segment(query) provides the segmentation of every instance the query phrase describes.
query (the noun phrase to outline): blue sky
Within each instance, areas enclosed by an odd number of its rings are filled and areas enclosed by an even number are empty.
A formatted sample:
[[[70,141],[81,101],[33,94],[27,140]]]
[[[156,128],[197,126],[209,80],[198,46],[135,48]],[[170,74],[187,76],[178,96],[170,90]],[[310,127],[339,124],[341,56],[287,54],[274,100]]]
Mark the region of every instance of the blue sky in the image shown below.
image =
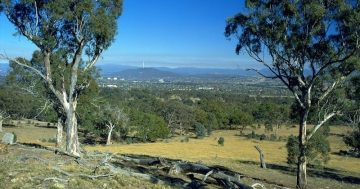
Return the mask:
[[[126,65],[141,66],[144,60],[145,66],[152,67],[166,66],[167,67],[211,67],[234,68],[251,68],[260,66],[244,54],[236,55],[234,50],[236,42],[233,40],[229,41],[224,36],[224,30],[226,23],[226,18],[244,10],[244,4],[243,0],[125,0],[122,16],[118,19],[118,34],[113,44],[103,55],[98,64],[121,64]],[[10,56],[23,56],[29,58],[36,47],[24,38],[19,36],[13,36],[15,29],[6,19],[4,15],[0,15],[0,50],[3,54],[5,52]]]

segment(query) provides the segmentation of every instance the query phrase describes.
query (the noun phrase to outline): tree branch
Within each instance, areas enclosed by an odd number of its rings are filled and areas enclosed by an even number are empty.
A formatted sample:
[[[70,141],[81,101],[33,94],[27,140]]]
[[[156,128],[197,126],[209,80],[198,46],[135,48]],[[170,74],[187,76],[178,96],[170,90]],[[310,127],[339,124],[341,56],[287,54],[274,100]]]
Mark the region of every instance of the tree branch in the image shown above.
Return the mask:
[[[326,91],[323,93],[324,94],[320,96],[318,100],[318,103],[325,99],[335,88],[341,81],[345,80],[346,77],[342,76],[344,77],[341,77],[332,83],[330,87],[328,87]]]
[[[312,139],[311,138],[321,126],[334,116],[338,114],[338,112],[333,112],[329,114],[324,117],[324,119],[317,124],[308,135],[306,139],[308,140]]]
[[[254,71],[258,74],[265,78],[271,79],[275,79],[279,77],[277,76],[269,76],[265,75],[258,70],[256,69],[246,69],[246,71]]]
[[[45,80],[47,80],[44,74],[39,70],[33,67],[21,62],[17,59],[13,59],[4,54],[0,54],[0,59],[11,61],[12,61],[21,66],[25,67],[29,69],[39,76]]]
[[[97,54],[96,52],[93,58],[87,65],[84,69],[85,72],[89,70],[95,65],[98,60],[100,56],[101,52],[100,50],[97,50]]]

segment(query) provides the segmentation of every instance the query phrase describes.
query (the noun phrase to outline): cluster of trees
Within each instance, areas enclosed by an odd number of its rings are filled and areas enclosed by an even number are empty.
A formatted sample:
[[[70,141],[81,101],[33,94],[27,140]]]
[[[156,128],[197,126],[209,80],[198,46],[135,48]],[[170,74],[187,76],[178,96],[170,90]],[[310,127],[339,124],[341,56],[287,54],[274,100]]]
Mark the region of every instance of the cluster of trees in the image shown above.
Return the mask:
[[[141,141],[153,141],[159,138],[163,138],[178,134],[182,135],[191,132],[195,132],[196,125],[206,128],[206,135],[210,134],[213,129],[242,129],[253,124],[267,124],[276,125],[293,122],[289,117],[293,100],[289,98],[263,98],[216,91],[211,92],[195,91],[163,91],[148,89],[134,89],[127,91],[119,89],[99,88],[95,79],[91,79],[90,85],[84,91],[78,102],[77,115],[78,124],[84,132],[94,134],[101,138],[107,138],[110,124],[117,123],[118,127],[111,128],[116,139],[125,140],[130,137],[135,137]],[[40,78],[34,80],[34,75],[31,71],[27,71],[15,63],[11,61],[9,73],[0,93],[1,108],[7,111],[14,119],[25,118],[34,118],[45,121],[54,122],[58,121],[58,115],[53,101],[49,101],[49,93]],[[112,115],[116,112],[122,112],[124,115]],[[39,52],[34,52],[35,58]]]

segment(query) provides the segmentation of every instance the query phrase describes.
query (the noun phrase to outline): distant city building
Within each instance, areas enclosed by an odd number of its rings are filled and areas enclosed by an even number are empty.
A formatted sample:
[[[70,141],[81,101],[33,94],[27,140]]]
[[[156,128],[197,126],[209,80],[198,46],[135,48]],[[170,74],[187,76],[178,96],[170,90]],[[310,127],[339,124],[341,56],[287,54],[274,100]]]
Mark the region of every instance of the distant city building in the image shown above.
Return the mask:
[[[111,88],[117,88],[119,86],[115,85],[106,85],[106,87]]]
[[[214,88],[212,87],[199,87],[198,90],[214,90]]]

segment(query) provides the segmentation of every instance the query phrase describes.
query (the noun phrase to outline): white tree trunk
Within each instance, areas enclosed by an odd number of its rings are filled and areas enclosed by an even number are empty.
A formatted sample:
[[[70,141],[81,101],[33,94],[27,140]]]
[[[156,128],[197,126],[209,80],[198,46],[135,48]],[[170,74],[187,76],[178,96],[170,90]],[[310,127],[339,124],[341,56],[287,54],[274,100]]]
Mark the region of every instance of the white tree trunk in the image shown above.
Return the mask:
[[[111,144],[111,140],[112,132],[115,126],[114,125],[110,123],[108,126],[109,130],[108,134],[107,139],[106,145],[110,145]]]
[[[262,150],[259,145],[256,145],[255,147],[256,149],[259,153],[260,160],[260,164],[261,168],[267,169],[266,168],[266,166],[264,154]]]
[[[305,110],[301,110],[300,117],[299,138],[298,137],[299,143],[299,149],[300,153],[298,159],[297,182],[297,188],[302,189],[306,189],[307,187],[307,159],[306,155],[307,135],[307,120],[309,111],[310,110],[306,109]]]
[[[0,119],[0,132],[3,132],[2,123],[3,125],[3,119]]]
[[[75,156],[79,156],[80,158],[80,150],[78,138],[78,134],[77,121],[76,117],[75,112],[72,107],[65,111],[67,116],[66,121],[66,128],[67,126],[66,133],[66,151],[71,154]]]
[[[61,121],[60,117],[58,120],[57,127],[57,137],[56,135],[57,139],[56,146],[59,148],[63,148],[63,126],[61,122]]]

